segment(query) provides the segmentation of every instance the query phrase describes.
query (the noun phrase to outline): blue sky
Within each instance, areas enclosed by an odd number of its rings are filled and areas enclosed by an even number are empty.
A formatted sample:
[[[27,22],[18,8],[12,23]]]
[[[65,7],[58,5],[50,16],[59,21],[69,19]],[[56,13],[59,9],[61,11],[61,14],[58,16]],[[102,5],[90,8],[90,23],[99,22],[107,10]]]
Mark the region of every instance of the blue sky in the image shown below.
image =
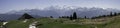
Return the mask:
[[[5,11],[6,12],[10,10],[19,10],[27,8],[28,9],[41,8],[43,8],[49,6],[60,5],[58,6],[67,5],[74,6],[87,7],[94,7],[107,8],[115,8],[120,9],[120,0],[0,0],[0,12]]]

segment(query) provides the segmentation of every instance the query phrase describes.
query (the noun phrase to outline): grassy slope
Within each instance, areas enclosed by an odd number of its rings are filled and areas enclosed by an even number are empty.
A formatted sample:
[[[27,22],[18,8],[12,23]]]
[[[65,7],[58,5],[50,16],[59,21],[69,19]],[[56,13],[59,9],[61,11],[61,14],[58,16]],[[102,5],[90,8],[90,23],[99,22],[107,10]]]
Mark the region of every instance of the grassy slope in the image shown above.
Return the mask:
[[[4,23],[0,22],[0,26]]]
[[[118,16],[114,17],[107,17],[103,19],[105,20],[100,20],[104,18],[96,19],[81,19],[73,22],[73,21],[66,19],[52,19],[48,18],[36,19],[30,19],[28,22],[24,23],[23,24],[22,20],[18,20],[10,21],[9,22],[6,26],[8,27],[6,28],[28,28],[29,24],[35,21],[36,21],[40,22],[37,24],[42,24],[37,27],[40,28],[96,28],[94,27],[101,28],[120,28],[120,18],[119,20],[120,17]],[[102,23],[101,24],[101,22],[102,22]],[[104,22],[105,22],[105,23],[104,24]],[[71,24],[72,23],[74,24]]]
[[[22,21],[18,20],[14,21],[11,21],[8,23],[6,25],[7,28],[28,28],[29,24],[33,22],[32,20],[27,21],[29,22],[23,23]]]
[[[63,20],[59,19],[55,20],[49,19],[44,19],[44,21],[46,21],[41,23],[40,21],[41,25],[42,23],[43,25],[37,27],[40,28],[90,28],[92,27],[88,25],[84,25],[72,24],[63,24],[62,20],[63,21],[67,21],[68,20]],[[41,20],[42,22],[43,19]]]
[[[107,24],[105,28],[120,28],[120,16],[117,16],[113,18],[114,20]]]

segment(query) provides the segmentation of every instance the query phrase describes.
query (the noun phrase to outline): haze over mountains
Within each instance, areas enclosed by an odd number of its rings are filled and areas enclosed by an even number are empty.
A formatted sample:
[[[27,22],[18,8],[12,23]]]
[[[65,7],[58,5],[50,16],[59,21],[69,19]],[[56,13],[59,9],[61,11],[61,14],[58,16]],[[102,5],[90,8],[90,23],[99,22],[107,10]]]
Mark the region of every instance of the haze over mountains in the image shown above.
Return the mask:
[[[112,13],[116,12],[119,13],[120,11],[119,9],[106,8],[106,9],[94,7],[89,8],[85,7],[81,7],[69,6],[51,6],[41,9],[27,9],[16,11],[11,11],[0,15],[0,17],[5,17],[4,19],[16,19],[22,15],[23,13],[27,13],[34,16],[34,17],[47,16],[59,17],[60,16],[70,16],[73,12],[77,12],[78,17],[82,17],[86,16],[90,18],[91,17],[102,15],[106,15],[111,13],[109,12],[114,12]],[[1,16],[1,15],[2,15],[3,16]]]

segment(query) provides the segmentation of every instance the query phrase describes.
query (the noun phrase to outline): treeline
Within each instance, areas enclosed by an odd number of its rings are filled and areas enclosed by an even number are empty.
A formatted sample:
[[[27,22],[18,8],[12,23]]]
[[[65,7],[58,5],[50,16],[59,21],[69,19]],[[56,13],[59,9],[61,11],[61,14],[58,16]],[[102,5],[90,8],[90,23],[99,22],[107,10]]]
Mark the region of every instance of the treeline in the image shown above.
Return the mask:
[[[71,20],[78,19],[77,17],[77,13],[75,11],[72,15],[68,16],[62,16],[58,18],[67,18]]]
[[[91,19],[101,18],[106,17],[110,17],[120,15],[120,13],[113,12],[115,13],[111,12],[109,12],[111,13],[107,15],[103,15],[92,17]],[[78,17],[76,12],[74,12],[74,13],[68,16],[59,16],[59,18],[66,18],[71,20],[78,19]],[[20,17],[19,20],[22,19],[32,19],[35,18],[30,15],[26,13]],[[52,16],[48,17],[44,17],[47,18],[55,18]],[[88,19],[88,17],[86,16],[84,16],[84,19]]]
[[[111,13],[107,15],[101,15],[90,18],[93,19],[100,18],[107,17],[111,17],[115,16],[120,15],[120,13],[113,12],[109,12]]]

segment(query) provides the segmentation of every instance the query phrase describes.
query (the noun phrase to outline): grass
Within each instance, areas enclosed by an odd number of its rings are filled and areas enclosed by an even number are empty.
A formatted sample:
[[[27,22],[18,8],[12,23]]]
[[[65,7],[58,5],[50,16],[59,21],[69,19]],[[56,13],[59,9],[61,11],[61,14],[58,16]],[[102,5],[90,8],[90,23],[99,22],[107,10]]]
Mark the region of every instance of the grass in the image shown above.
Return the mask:
[[[0,22],[0,26],[4,23]]]
[[[108,17],[96,19],[76,19],[76,21],[71,20],[62,18],[61,19],[57,19],[45,18],[33,19],[29,19],[28,22],[24,23],[23,24],[23,20],[19,20],[9,21],[10,22],[6,24],[6,27],[9,28],[28,28],[29,27],[29,23],[30,24],[33,22],[38,21],[37,25],[38,23],[38,26],[36,27],[41,28],[120,28],[119,25],[120,27],[120,18],[119,20],[120,17],[118,16],[114,17]],[[0,24],[1,26],[1,22]]]
[[[114,20],[109,23],[107,23],[108,25],[104,28],[120,28],[120,17],[113,18]]]
[[[25,23],[21,20],[14,20],[16,21],[11,21],[8,23],[6,25],[7,28],[28,28],[30,23],[34,22],[31,20],[27,20],[29,21]]]

